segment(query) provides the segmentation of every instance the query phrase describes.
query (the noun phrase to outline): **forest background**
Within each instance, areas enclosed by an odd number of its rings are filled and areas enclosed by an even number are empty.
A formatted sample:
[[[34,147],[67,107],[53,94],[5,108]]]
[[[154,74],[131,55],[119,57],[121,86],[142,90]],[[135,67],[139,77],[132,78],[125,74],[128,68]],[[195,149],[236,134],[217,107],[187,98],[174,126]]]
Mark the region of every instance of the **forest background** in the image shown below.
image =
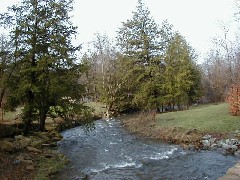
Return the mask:
[[[44,131],[46,116],[60,116],[66,119],[77,119],[88,114],[90,110],[83,104],[87,101],[98,101],[107,105],[107,116],[113,116],[123,112],[156,110],[160,112],[187,109],[190,105],[198,103],[221,102],[225,100],[231,86],[239,82],[240,74],[239,69],[240,65],[238,35],[233,42],[227,39],[229,30],[227,26],[222,26],[223,32],[223,38],[213,38],[214,46],[202,64],[197,63],[198,54],[181,34],[165,19],[160,25],[154,20],[148,8],[142,0],[138,0],[136,8],[129,19],[122,23],[117,32],[117,38],[113,41],[105,34],[97,33],[93,40],[93,47],[79,56],[80,45],[74,45],[73,40],[77,33],[77,28],[72,24],[70,13],[74,7],[73,1],[69,0],[50,1],[36,0],[23,0],[20,5],[11,7],[7,13],[1,14],[1,27],[9,30],[9,35],[1,35],[1,92],[0,100],[2,110],[13,110],[19,106],[23,107],[22,117],[24,122],[24,134],[28,133],[32,121],[39,120],[39,130]],[[236,23],[239,23],[239,14],[235,12]]]

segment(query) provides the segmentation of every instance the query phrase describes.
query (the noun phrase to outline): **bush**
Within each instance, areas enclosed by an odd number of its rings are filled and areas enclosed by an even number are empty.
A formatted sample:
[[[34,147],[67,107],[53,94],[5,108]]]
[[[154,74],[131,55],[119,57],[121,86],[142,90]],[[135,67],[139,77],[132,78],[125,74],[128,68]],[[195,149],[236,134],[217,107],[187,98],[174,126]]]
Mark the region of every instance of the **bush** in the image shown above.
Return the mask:
[[[231,87],[230,90],[229,94],[227,98],[227,102],[231,103],[230,104],[230,110],[231,114],[235,116],[239,116],[240,114],[240,86],[235,85]]]

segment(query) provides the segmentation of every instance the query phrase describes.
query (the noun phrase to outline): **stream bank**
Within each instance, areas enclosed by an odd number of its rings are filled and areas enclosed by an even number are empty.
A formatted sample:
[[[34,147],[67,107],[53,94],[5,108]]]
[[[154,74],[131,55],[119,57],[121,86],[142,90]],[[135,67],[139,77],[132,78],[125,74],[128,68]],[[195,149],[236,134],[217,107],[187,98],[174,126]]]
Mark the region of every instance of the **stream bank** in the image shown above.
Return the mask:
[[[184,129],[180,127],[175,127],[161,128],[161,126],[157,125],[155,118],[155,114],[145,114],[139,113],[141,114],[137,114],[129,116],[124,116],[120,118],[122,125],[131,133],[137,134],[138,136],[143,137],[151,138],[152,139],[164,141],[173,144],[177,144],[188,150],[214,150],[218,151],[224,155],[235,155],[236,157],[240,157],[240,141],[239,139],[240,135],[240,131],[231,132],[227,133],[207,132],[200,131],[196,129]]]
[[[180,128],[175,127],[171,128],[162,128],[156,125],[155,117],[152,115],[143,116],[145,115],[141,114],[140,115],[130,116],[131,117],[120,118],[123,125],[129,132],[134,133],[138,135],[143,137],[147,137],[152,139],[163,140],[167,142],[181,145],[184,149],[193,150],[213,150],[218,152],[223,155],[233,155],[238,158],[240,158],[240,143],[239,139],[240,135],[239,129],[233,132],[226,133],[204,132],[199,131],[196,129],[184,131]],[[235,165],[227,170],[225,175],[218,178],[219,180],[240,179],[240,161]]]
[[[53,118],[47,118],[46,123],[46,132],[36,132],[33,128],[28,136],[23,136],[21,130],[21,121],[13,121],[5,122],[5,124],[0,124],[0,179],[50,179],[54,175],[61,171],[62,168],[69,162],[68,158],[61,154],[58,150],[58,142],[62,140],[62,137],[60,133],[64,130],[72,128],[78,126],[83,125],[83,121],[65,121],[61,118],[51,119]],[[37,124],[32,126],[34,128]]]

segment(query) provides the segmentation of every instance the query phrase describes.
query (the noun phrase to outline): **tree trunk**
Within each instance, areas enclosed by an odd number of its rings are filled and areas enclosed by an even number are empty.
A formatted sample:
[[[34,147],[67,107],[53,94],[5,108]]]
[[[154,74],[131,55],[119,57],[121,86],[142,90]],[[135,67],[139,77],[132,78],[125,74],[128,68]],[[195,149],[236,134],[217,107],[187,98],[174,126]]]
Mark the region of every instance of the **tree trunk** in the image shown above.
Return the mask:
[[[43,132],[45,129],[45,121],[47,116],[47,112],[49,111],[46,110],[42,110],[40,113],[39,129],[39,130]]]
[[[30,122],[29,118],[26,120],[25,121],[23,130],[23,134],[24,136],[28,135],[30,128],[31,124],[31,120]]]
[[[36,78],[35,74],[36,60],[35,58],[37,41],[37,37],[36,33],[37,29],[37,22],[35,18],[35,20],[34,33],[32,39],[32,55],[30,59],[31,64],[29,68],[30,68],[30,71],[28,75],[27,73],[28,78],[30,78],[30,87],[27,91],[27,104],[24,106],[28,109],[27,110],[24,115],[25,122],[24,123],[24,135],[26,135],[29,133],[30,127],[32,121],[34,109],[34,100],[35,96],[33,91],[32,88],[35,83],[36,85]],[[37,13],[37,0],[35,0],[35,9]],[[37,15],[36,13],[35,15]]]
[[[31,103],[25,106],[26,110],[24,114],[24,119],[23,117],[24,121],[23,134],[23,135],[27,135],[29,132],[31,124],[33,112],[33,106]]]
[[[4,87],[1,92],[0,95],[0,108],[2,108],[3,100],[5,94],[6,88],[7,87]]]
[[[177,107],[178,105],[178,111],[179,111],[183,110],[180,103],[178,103]]]

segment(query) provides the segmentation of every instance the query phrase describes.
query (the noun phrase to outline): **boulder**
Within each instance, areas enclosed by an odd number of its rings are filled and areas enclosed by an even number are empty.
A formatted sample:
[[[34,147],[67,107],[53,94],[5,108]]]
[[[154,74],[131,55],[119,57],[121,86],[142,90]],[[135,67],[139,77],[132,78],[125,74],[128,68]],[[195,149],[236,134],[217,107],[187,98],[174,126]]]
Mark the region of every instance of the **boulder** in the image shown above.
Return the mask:
[[[61,141],[63,139],[60,137],[53,137],[52,140],[55,141]]]
[[[31,158],[28,154],[24,153],[19,154],[16,158],[16,160],[17,160],[24,163],[28,164],[32,164],[33,162]]]
[[[182,145],[181,143],[181,147],[184,149],[188,150],[189,148],[189,146],[188,145],[183,143]]]
[[[229,169],[228,170],[226,174],[227,175],[225,175],[221,177],[217,179],[219,180],[239,180],[240,178],[240,163],[237,163],[236,165]]]
[[[34,132],[34,136],[36,136],[42,139],[47,142],[48,140],[49,142],[49,133],[45,132]]]
[[[44,141],[42,140],[33,140],[30,145],[31,146],[35,148],[36,148],[40,149],[42,146],[43,143],[44,145]]]
[[[238,150],[234,152],[234,155],[238,157],[240,157],[240,150]]]
[[[27,146],[27,150],[31,152],[40,153],[42,152],[38,149],[30,146]]]
[[[226,150],[221,150],[220,153],[225,156],[229,155],[229,152]]]
[[[230,139],[229,142],[230,145],[237,145],[239,143],[237,139]]]
[[[212,145],[211,143],[210,150],[216,150],[218,148],[218,144],[213,143]]]
[[[238,176],[240,180],[240,165],[238,162],[235,166],[229,169],[228,168],[227,174],[230,175]]]
[[[223,149],[228,150],[232,148],[232,146],[228,144],[224,144],[222,147]]]
[[[43,135],[43,134],[39,137],[41,138],[47,142],[51,139],[46,135]]]
[[[196,150],[196,147],[194,145],[190,144],[189,145],[189,150],[194,151]]]
[[[46,143],[47,144],[42,144],[42,147],[57,147],[57,142],[52,142],[48,144]]]
[[[50,132],[50,136],[53,138],[57,138],[57,140],[60,139],[61,140],[63,138],[61,134],[58,132],[54,130],[55,131],[52,131]]]
[[[19,141],[22,148],[24,148],[31,144],[31,139],[26,137],[23,138],[23,139]]]
[[[18,160],[31,160],[32,158],[26,153],[22,153],[20,154],[15,158]]]
[[[31,138],[20,135],[16,136],[14,138],[14,141],[15,139],[14,143],[17,149],[22,149],[26,147],[31,144],[31,140],[32,142]]]
[[[30,170],[30,171],[34,170],[34,166],[32,165],[28,165],[26,168],[26,170]]]
[[[13,162],[14,165],[18,165],[22,162],[20,160],[16,160],[14,161]]]
[[[21,150],[22,149],[21,145],[19,141],[14,141],[13,143],[16,150]]]
[[[237,151],[238,147],[236,145],[232,145],[231,148],[232,149],[235,151]]]
[[[209,144],[214,144],[216,140],[216,138],[210,138],[208,141],[211,143]]]
[[[218,148],[223,148],[221,147],[225,146],[225,142],[222,140],[218,141],[217,140],[217,144]]]
[[[50,145],[50,147],[57,147],[57,142],[51,142]]]
[[[236,130],[234,133],[236,137],[240,137],[240,130]]]
[[[48,149],[44,149],[43,152],[45,154],[59,154],[58,150]]]
[[[18,141],[23,139],[25,137],[22,135],[18,135],[14,137],[15,140],[19,140]]]
[[[28,164],[33,164],[33,161],[31,160],[26,160],[22,159],[24,160],[19,160],[22,162]]]
[[[217,179],[220,180],[239,180],[239,177],[238,176],[230,175],[225,175]]]
[[[10,142],[6,141],[0,141],[0,150],[3,152],[8,152],[13,153],[15,149],[14,144]]]
[[[211,144],[209,141],[210,140],[202,140],[202,143],[204,147],[208,148]]]
[[[52,145],[45,143],[41,145],[43,146],[41,147],[50,147]]]
[[[228,154],[234,154],[235,151],[237,151],[238,147],[235,145],[224,144],[222,147],[224,150],[228,152]]]
[[[230,143],[230,139],[226,139],[225,142],[228,146],[229,145],[232,143]]]
[[[213,136],[209,135],[206,135],[202,137],[203,140],[207,140],[211,138]]]

